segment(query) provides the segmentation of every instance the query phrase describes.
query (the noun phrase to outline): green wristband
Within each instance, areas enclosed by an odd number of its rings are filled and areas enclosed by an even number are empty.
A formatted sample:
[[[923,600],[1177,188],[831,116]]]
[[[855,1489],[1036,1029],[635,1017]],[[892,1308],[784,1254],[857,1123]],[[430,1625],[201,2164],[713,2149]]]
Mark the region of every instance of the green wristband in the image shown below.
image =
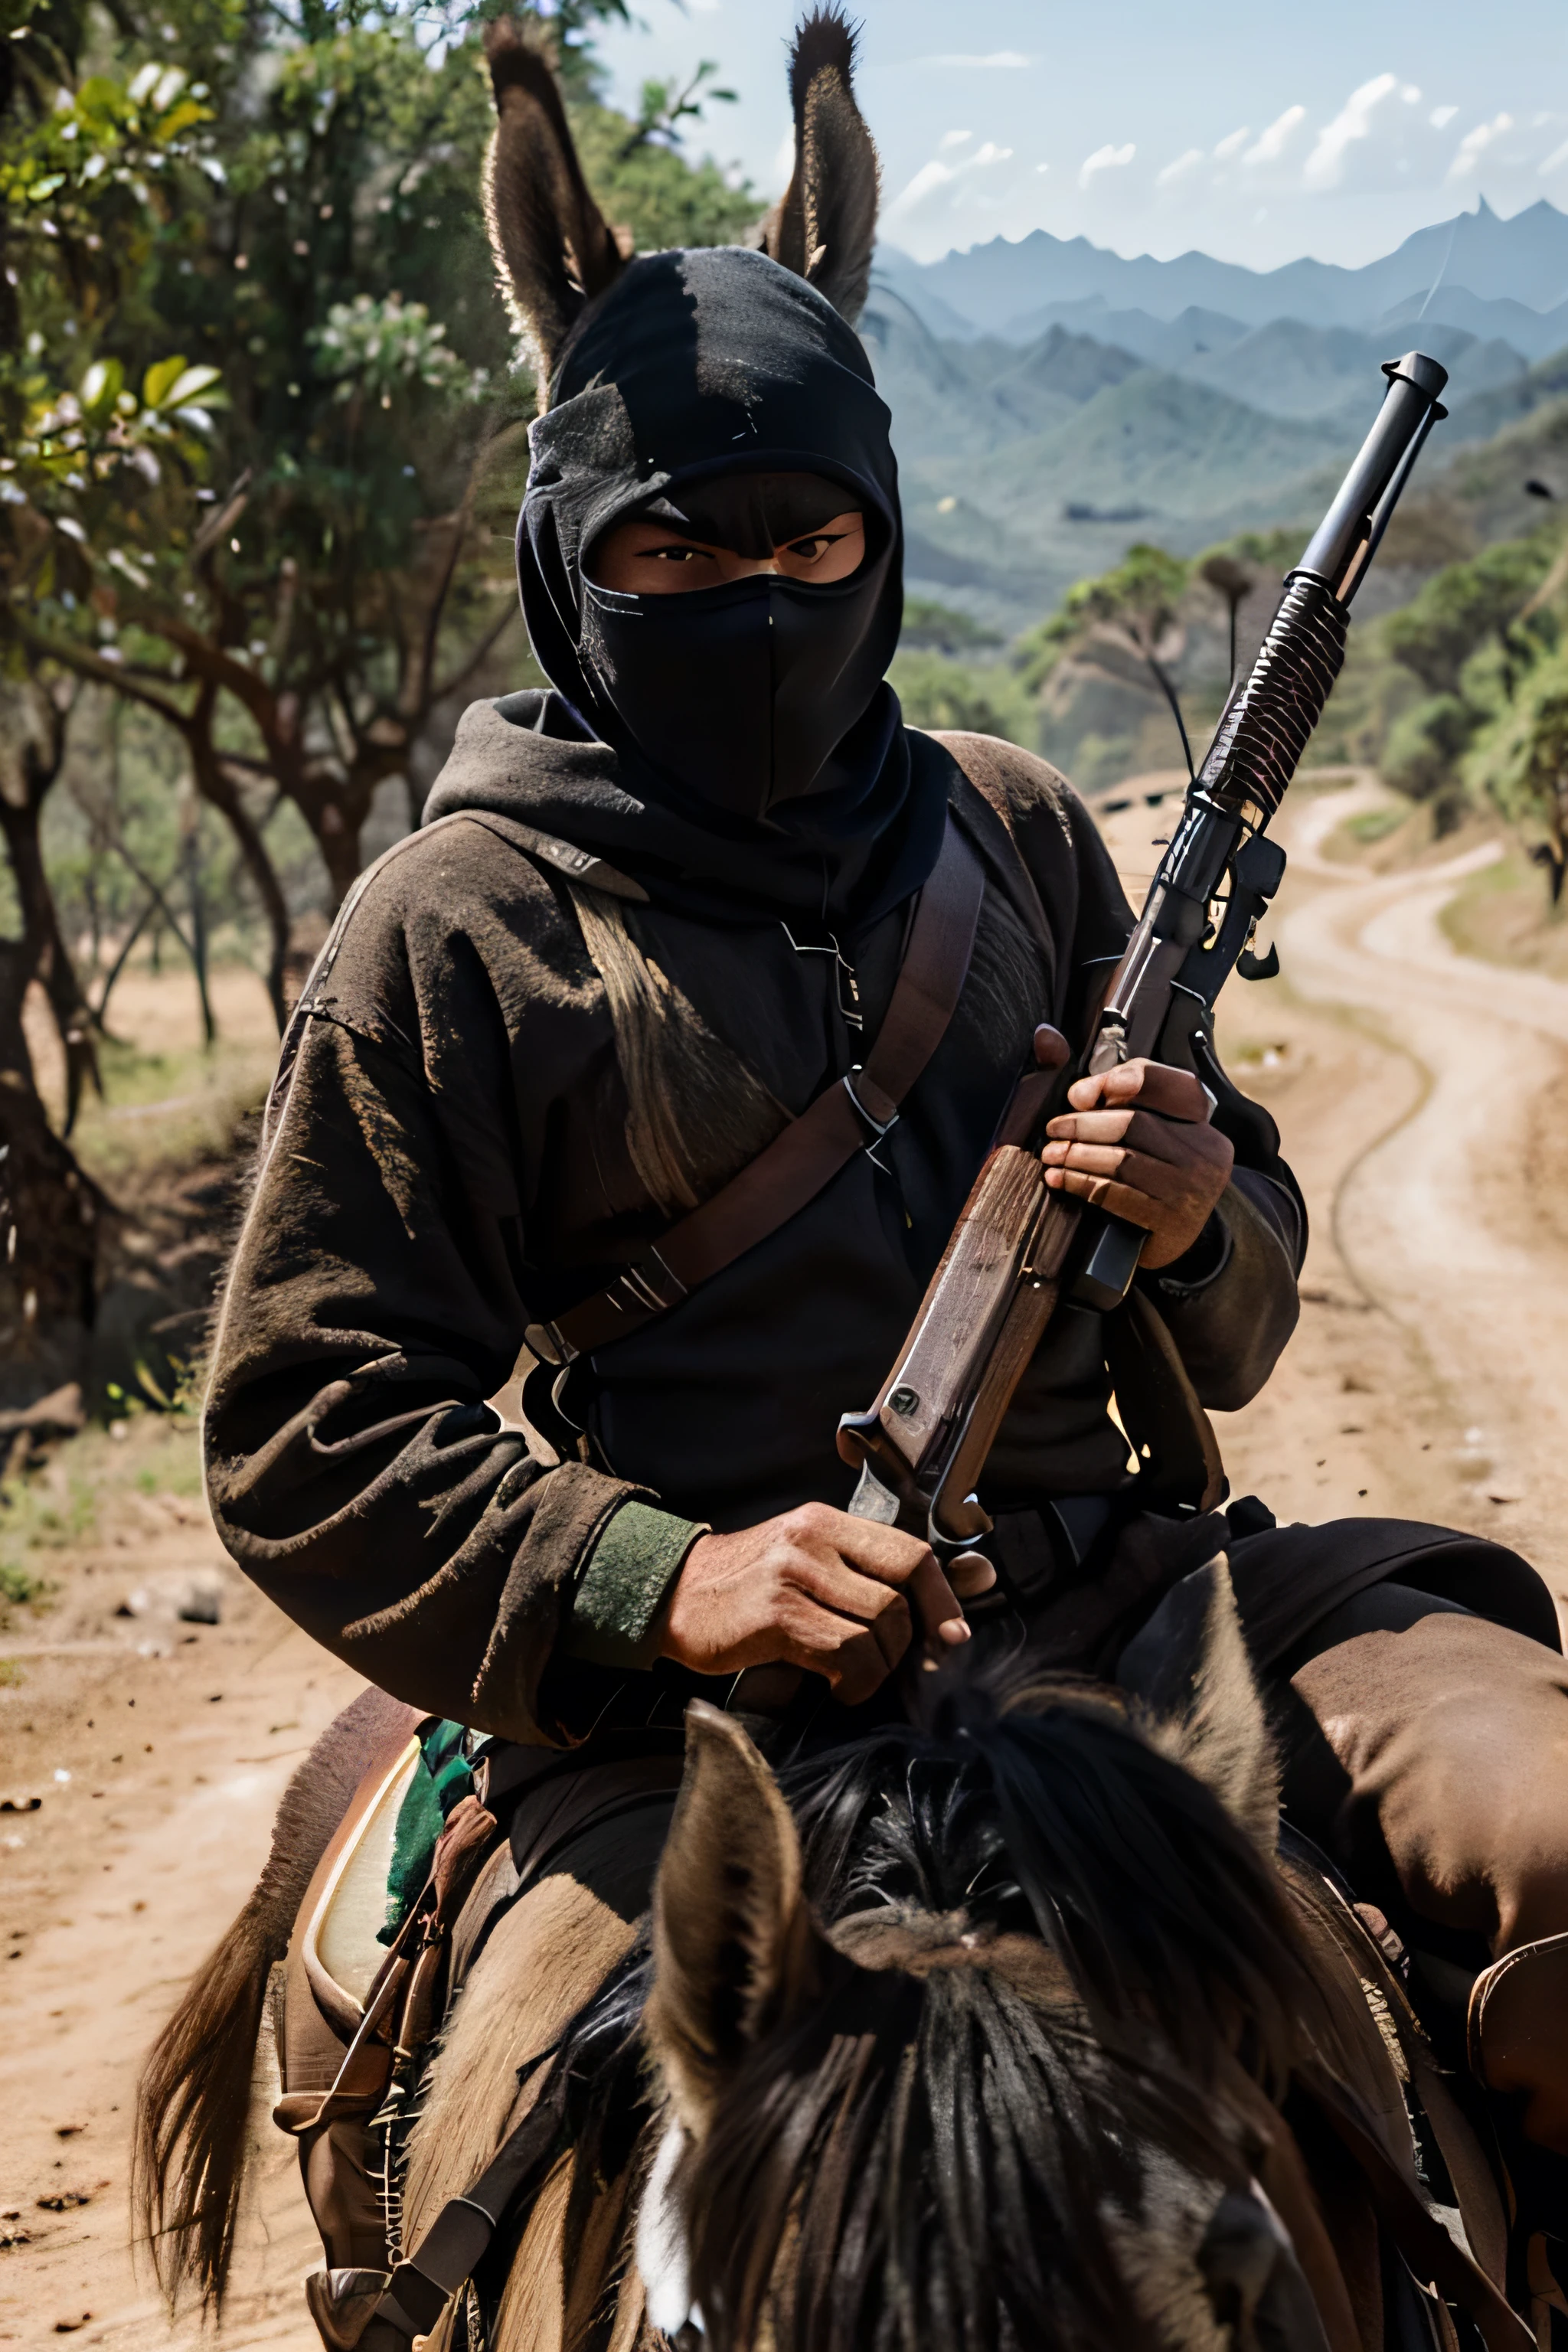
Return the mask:
[[[656,1624],[669,1589],[693,1544],[708,1528],[633,1499],[621,1505],[612,1515],[596,1539],[573,1598],[571,1609],[557,1645],[564,1654],[608,1667],[647,1670],[657,1658]]]

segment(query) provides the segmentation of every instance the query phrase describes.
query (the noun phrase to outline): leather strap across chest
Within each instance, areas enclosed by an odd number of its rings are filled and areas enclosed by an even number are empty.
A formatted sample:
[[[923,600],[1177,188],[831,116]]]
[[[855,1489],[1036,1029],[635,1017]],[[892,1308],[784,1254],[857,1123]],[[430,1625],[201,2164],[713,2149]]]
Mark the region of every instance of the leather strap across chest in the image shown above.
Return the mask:
[[[526,1344],[542,1361],[562,1365],[628,1335],[682,1299],[775,1231],[816,1198],[858,1151],[889,1129],[946,1031],[967,976],[984,884],[980,861],[950,814],[940,856],[921,894],[905,956],[883,1022],[863,1068],[832,1084],[740,1172],[604,1287],[551,1321],[529,1326]]]

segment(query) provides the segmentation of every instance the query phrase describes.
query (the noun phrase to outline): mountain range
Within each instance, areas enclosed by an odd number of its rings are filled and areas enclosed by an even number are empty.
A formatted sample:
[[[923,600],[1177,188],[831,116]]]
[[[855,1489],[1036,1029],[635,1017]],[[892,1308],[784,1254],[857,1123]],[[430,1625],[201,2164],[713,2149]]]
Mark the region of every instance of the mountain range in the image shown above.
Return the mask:
[[[1040,229],[1013,243],[999,237],[923,266],[892,247],[879,250],[880,274],[941,335],[995,334],[1026,341],[1053,323],[1086,325],[1087,316],[1065,317],[1061,306],[1100,305],[1107,311],[1139,311],[1165,323],[1195,308],[1252,328],[1286,317],[1311,325],[1373,331],[1422,318],[1481,335],[1502,334],[1534,359],[1568,342],[1568,215],[1543,200],[1505,221],[1482,198],[1476,210],[1415,232],[1389,255],[1354,269],[1306,257],[1264,273],[1192,251],[1165,262],[1147,255],[1127,258],[1080,237],[1063,241]]]
[[[1039,231],[1012,245],[1000,238],[926,266],[880,247],[861,331],[891,413],[904,487],[910,586],[1009,635],[1050,610],[1071,582],[1110,566],[1141,538],[1186,554],[1239,530],[1310,526],[1379,405],[1382,361],[1416,342],[1449,368],[1448,415],[1421,470],[1427,486],[1465,449],[1568,397],[1568,218],[1544,201],[1505,222],[1485,205],[1406,239],[1396,252],[1355,271],[1307,259],[1262,274],[1192,252],[1168,263],[1121,256]],[[1399,586],[1381,566],[1379,603]]]

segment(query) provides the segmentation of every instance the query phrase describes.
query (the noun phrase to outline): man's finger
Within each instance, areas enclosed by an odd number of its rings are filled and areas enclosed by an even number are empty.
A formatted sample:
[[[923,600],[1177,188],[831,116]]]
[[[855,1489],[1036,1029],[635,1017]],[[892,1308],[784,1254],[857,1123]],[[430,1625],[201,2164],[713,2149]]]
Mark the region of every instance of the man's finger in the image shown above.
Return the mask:
[[[824,1608],[872,1627],[882,1617],[908,1617],[910,1605],[904,1588],[864,1575],[840,1559],[823,1561],[814,1559],[795,1569],[794,1579],[799,1589]]]
[[[1108,1177],[1142,1192],[1162,1204],[1179,1205],[1194,1197],[1194,1171],[1118,1145],[1078,1142],[1047,1156],[1047,1167],[1064,1168],[1083,1175]]]
[[[1063,1160],[1062,1146],[1120,1146],[1177,1170],[1222,1171],[1227,1177],[1235,1154],[1228,1139],[1213,1129],[1153,1118],[1142,1112],[1117,1109],[1067,1115],[1050,1123],[1050,1140],[1043,1155],[1048,1164]]]
[[[1067,1192],[1152,1233],[1163,1204],[1155,1202],[1150,1196],[1108,1178],[1080,1173],[1071,1170],[1052,1170],[1047,1179],[1052,1189]]]
[[[947,1562],[944,1573],[952,1589],[962,1601],[972,1600],[993,1589],[997,1581],[996,1570],[992,1562],[978,1552],[966,1552]]]
[[[836,1688],[846,1680],[864,1696],[879,1686],[902,1658],[913,1636],[912,1622],[907,1609],[869,1627],[825,1607],[799,1593],[793,1606],[784,1612],[783,1623],[773,1633],[769,1656],[824,1675]]]
[[[834,1654],[816,1660],[816,1670],[826,1675],[842,1705],[856,1706],[869,1698],[883,1684],[900,1658],[889,1658],[868,1631],[858,1630],[838,1646]]]
[[[910,1591],[922,1631],[928,1639],[944,1646],[958,1646],[970,1636],[961,1603],[933,1556],[929,1553],[911,1580]]]
[[[1103,1105],[1109,1108],[1137,1103],[1143,1108],[1194,1124],[1207,1124],[1213,1107],[1208,1092],[1194,1074],[1141,1057],[1120,1065],[1108,1071],[1075,1081],[1067,1097],[1075,1109],[1087,1110]]]
[[[867,1575],[898,1587],[905,1588],[927,1563],[934,1564],[934,1555],[921,1538],[873,1521],[858,1519],[846,1513],[837,1513],[827,1539],[844,1560]]]

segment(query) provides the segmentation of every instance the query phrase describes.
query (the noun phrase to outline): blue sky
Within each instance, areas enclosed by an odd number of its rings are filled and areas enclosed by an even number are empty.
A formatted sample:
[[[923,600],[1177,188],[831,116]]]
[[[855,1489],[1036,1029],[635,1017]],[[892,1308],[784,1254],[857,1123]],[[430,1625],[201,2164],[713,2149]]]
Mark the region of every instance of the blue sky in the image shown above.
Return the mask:
[[[1554,0],[860,0],[851,12],[863,22],[860,100],[883,156],[885,236],[921,257],[1037,227],[1167,258],[1191,247],[1263,268],[1308,254],[1353,266],[1389,250],[1414,228],[1474,206],[1479,194],[1507,215],[1544,195],[1568,211],[1568,13]],[[633,103],[643,78],[689,71],[700,58],[716,59],[740,103],[716,107],[689,143],[742,169],[771,197],[787,174],[784,47],[799,5],[769,0],[632,0],[639,23],[601,36],[616,101]]]

